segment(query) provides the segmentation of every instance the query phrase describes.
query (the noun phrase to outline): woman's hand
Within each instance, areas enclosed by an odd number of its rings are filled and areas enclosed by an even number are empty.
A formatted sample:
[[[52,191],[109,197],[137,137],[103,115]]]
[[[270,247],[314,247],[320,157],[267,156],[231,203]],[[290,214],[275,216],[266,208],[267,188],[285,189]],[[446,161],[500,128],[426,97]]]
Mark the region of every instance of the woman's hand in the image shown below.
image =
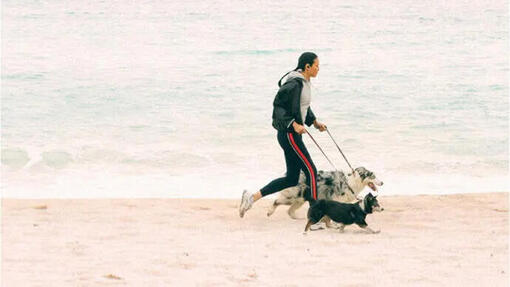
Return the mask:
[[[304,126],[299,124],[295,122],[293,122],[293,124],[292,124],[294,129],[296,133],[300,134],[304,134],[306,131],[305,127]]]
[[[313,123],[315,128],[318,129],[322,132],[326,130],[327,129],[326,125],[317,121],[313,121],[315,122]]]

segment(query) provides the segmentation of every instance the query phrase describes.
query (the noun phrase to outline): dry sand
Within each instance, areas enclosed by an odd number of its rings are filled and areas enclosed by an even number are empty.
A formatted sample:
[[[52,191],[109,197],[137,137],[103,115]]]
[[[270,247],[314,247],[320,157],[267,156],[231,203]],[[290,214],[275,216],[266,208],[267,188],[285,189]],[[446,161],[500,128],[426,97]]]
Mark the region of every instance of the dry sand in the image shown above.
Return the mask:
[[[509,286],[508,247],[508,193],[435,196],[380,196],[379,200],[385,211],[367,217],[369,227],[382,230],[380,234],[365,234],[355,226],[349,226],[343,234],[333,230],[316,231],[303,236],[305,220],[292,220],[287,216],[285,207],[280,207],[272,217],[266,217],[266,209],[272,203],[268,200],[259,201],[241,220],[238,215],[238,200],[151,199],[77,200],[3,200],[2,261],[2,286],[279,286]],[[308,207],[302,207],[297,214],[304,216]]]

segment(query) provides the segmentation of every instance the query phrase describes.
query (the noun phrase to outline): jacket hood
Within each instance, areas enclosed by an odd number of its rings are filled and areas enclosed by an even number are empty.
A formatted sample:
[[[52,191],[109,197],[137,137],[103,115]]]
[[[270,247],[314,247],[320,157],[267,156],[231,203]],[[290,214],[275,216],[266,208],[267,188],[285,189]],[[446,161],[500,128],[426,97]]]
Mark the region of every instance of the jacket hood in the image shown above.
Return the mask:
[[[290,80],[295,78],[299,78],[304,80],[306,81],[304,77],[304,76],[299,72],[303,70],[300,69],[296,71],[291,71],[287,76],[285,82],[289,81]]]

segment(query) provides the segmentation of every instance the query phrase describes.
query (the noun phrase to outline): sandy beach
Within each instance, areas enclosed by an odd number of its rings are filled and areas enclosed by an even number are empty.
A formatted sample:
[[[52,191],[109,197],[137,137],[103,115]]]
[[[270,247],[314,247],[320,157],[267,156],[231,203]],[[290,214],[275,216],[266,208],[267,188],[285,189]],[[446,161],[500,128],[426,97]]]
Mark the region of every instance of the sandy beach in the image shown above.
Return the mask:
[[[399,196],[380,196],[379,200],[385,211],[367,217],[370,228],[381,230],[381,234],[366,234],[355,226],[348,226],[344,234],[333,230],[322,230],[303,235],[305,220],[291,220],[286,213],[286,207],[281,207],[269,218],[265,215],[271,200],[261,200],[241,219],[238,215],[238,200],[156,199],[24,200],[2,199],[2,286],[322,286],[509,286],[508,251],[508,193],[479,194]],[[307,209],[306,205],[297,212],[304,217]]]

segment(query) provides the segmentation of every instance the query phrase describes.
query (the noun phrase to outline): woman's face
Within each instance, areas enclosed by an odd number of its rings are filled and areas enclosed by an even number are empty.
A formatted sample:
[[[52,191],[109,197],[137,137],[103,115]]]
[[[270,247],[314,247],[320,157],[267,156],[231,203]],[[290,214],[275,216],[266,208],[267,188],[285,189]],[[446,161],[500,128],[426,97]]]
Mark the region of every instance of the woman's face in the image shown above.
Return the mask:
[[[318,73],[319,69],[319,60],[317,57],[314,61],[313,65],[309,67],[308,72],[311,77],[316,77]]]

